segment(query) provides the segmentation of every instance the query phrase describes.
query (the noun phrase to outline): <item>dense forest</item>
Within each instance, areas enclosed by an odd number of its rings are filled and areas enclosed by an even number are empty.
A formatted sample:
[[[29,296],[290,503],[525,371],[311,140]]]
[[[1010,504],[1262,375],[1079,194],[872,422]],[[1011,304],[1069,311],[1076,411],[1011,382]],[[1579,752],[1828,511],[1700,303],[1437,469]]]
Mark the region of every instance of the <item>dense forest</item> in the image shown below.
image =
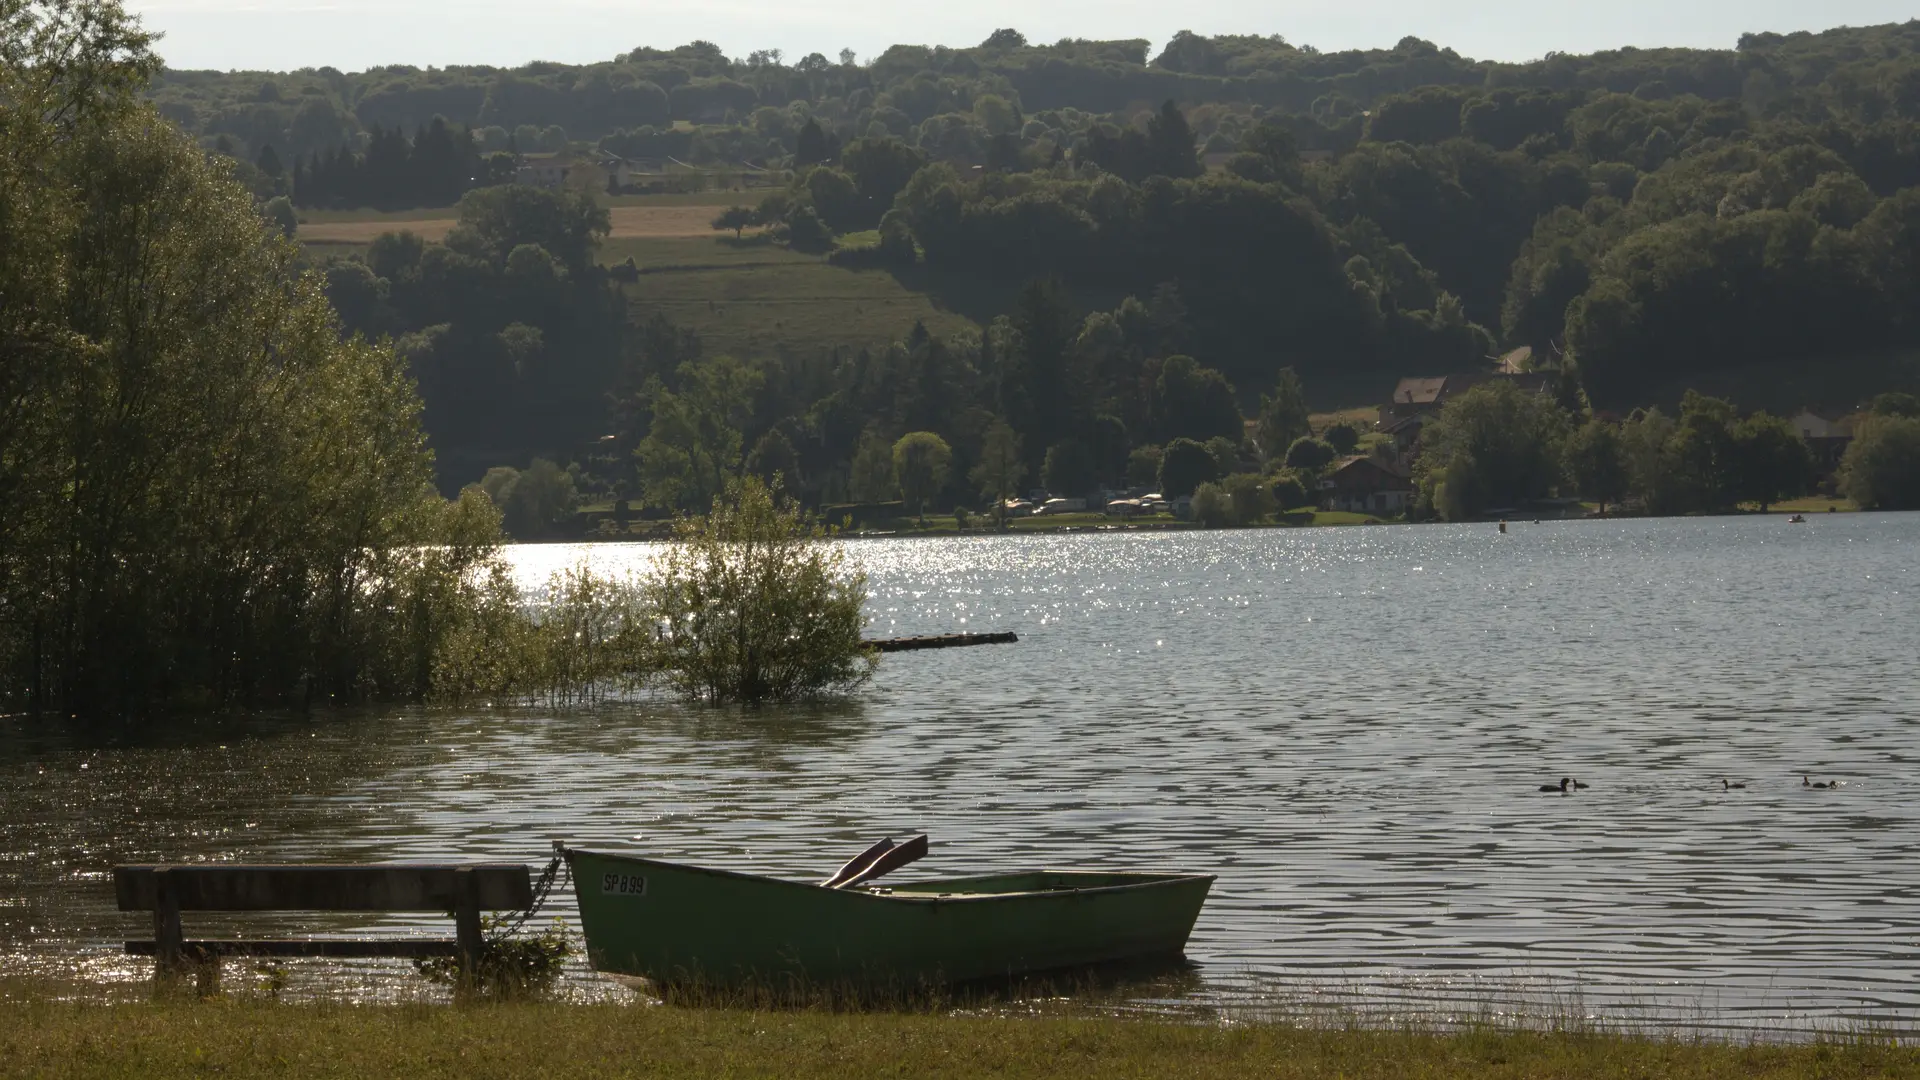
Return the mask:
[[[1019,443],[1022,480],[1045,482],[1050,457],[1087,482],[1119,483],[1135,451],[1226,436],[1229,414],[1259,420],[1259,398],[1292,368],[1321,405],[1377,401],[1398,375],[1486,369],[1494,356],[1525,345],[1602,410],[1676,402],[1689,386],[1719,391],[1747,407],[1858,403],[1880,390],[1913,388],[1920,302],[1920,23],[1809,34],[1744,36],[1733,51],[1631,49],[1518,64],[1479,63],[1414,38],[1386,50],[1325,54],[1275,38],[1177,36],[1155,55],[1145,41],[1032,43],[1008,29],[969,49],[896,47],[868,62],[762,53],[731,60],[708,44],[630,51],[600,65],[273,74],[163,73],[152,92],[160,110],[233,154],[263,193],[314,184],[332,204],[394,206],[449,196],[443,162],[458,158],[469,172],[460,228],[441,245],[396,236],[326,271],[349,327],[399,338],[422,384],[446,484],[465,482],[486,462],[571,461],[574,482],[664,506],[696,505],[724,473],[769,461],[821,501],[878,496],[881,450],[909,431],[937,432],[954,453],[939,499],[976,497],[970,475],[1002,427]],[[896,346],[719,358],[642,310],[621,324],[617,284],[595,265],[589,195],[512,195],[496,156],[562,148],[773,170],[789,182],[729,220],[768,225],[781,242],[939,293],[997,295],[978,332],[942,340],[905,325]],[[1255,437],[1238,451],[1249,466],[1283,453]],[[569,220],[579,227],[556,250],[539,237]],[[383,186],[315,178],[392,176]]]

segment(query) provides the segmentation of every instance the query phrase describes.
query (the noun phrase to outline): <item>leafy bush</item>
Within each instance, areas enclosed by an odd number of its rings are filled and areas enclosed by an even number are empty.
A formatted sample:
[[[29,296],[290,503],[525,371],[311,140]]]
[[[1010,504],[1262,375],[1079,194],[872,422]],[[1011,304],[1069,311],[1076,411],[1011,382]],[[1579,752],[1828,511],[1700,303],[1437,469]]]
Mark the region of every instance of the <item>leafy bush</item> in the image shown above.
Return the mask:
[[[1128,456],[1126,468],[1126,478],[1129,485],[1142,486],[1158,484],[1162,461],[1163,451],[1159,446],[1142,446],[1132,449]]]
[[[1276,507],[1281,512],[1313,504],[1313,498],[1306,486],[1297,476],[1288,473],[1275,477],[1271,484],[1270,491]]]
[[[1231,496],[1219,484],[1208,482],[1199,485],[1192,497],[1192,507],[1195,520],[1207,528],[1223,528],[1234,524]]]
[[[1845,453],[1840,470],[1841,489],[1863,508],[1886,510],[1920,509],[1920,420],[1894,416],[1875,416],[1867,421]]]
[[[564,960],[574,952],[564,921],[557,920],[548,929],[525,937],[501,935],[507,917],[490,915],[482,918],[484,941],[471,979],[463,979],[457,958],[444,956],[415,960],[415,969],[430,981],[468,993],[496,999],[522,999],[548,995],[563,970]]]
[[[1240,473],[1227,478],[1220,484],[1230,499],[1231,516],[1235,523],[1242,526],[1257,524],[1271,517],[1278,508],[1271,488],[1264,478],[1256,474]]]
[[[1336,453],[1334,447],[1325,441],[1307,436],[1303,436],[1295,441],[1288,449],[1284,462],[1288,468],[1299,470],[1317,470],[1325,467],[1335,459]]]
[[[796,503],[779,497],[756,477],[734,482],[727,498],[716,498],[709,516],[684,523],[679,543],[662,554],[655,573],[641,588],[649,610],[663,628],[651,667],[687,699],[708,703],[754,705],[847,693],[868,681],[878,656],[861,643],[865,575],[847,568],[842,550],[824,542],[824,532],[806,522]]]
[[[1163,451],[1159,474],[1159,478],[1162,494],[1168,498],[1194,494],[1200,485],[1214,480],[1220,475],[1217,462],[1206,446],[1192,440],[1183,438],[1170,441]]]

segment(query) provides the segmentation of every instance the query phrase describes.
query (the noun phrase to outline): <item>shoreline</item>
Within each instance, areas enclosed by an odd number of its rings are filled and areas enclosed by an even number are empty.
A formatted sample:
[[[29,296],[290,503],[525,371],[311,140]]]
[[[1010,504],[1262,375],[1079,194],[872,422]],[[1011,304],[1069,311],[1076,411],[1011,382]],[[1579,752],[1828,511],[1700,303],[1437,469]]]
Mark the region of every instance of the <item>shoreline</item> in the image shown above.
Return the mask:
[[[727,1009],[546,1003],[398,1004],[280,1004],[254,997],[170,1000],[121,1005],[16,996],[0,1002],[0,1076],[140,1078],[290,1075],[370,1080],[388,1077],[561,1076],[875,1076],[1244,1076],[1377,1078],[1558,1077],[1920,1077],[1920,1047],[1871,1032],[1841,1033],[1792,1044],[1718,1041],[1679,1035],[1632,1035],[1582,1028],[1575,1019],[1540,1030],[1473,1022],[1448,1030],[1251,1022],[1184,1023],[1165,1019],[1049,1012],[1017,1016],[962,1013]]]
[[[1175,533],[1429,525],[1493,525],[1504,521],[1511,525],[1577,522],[1808,516],[1810,520],[1833,515],[1862,513],[1858,507],[1835,500],[1819,499],[1779,504],[1766,510],[1750,509],[1682,515],[1659,515],[1585,512],[1577,514],[1529,513],[1524,510],[1507,516],[1490,515],[1457,522],[1417,521],[1341,511],[1294,511],[1281,515],[1282,520],[1210,528],[1192,520],[1131,521],[1094,514],[1059,515],[1057,523],[1038,516],[1015,519],[1006,528],[959,528],[948,525],[930,525],[924,528],[854,528],[832,533],[836,539],[958,538],[1051,534]],[[508,540],[511,545],[606,543],[670,543],[670,535],[597,535],[590,531],[577,536]],[[1807,504],[1818,501],[1819,509]]]

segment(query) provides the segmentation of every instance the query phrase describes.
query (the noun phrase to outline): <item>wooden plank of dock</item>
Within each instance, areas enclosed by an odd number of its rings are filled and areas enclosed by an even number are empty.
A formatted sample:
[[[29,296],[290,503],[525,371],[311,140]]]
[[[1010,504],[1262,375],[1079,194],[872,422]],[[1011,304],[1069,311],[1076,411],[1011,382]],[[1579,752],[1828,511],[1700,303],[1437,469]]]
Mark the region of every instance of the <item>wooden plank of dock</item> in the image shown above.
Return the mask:
[[[864,643],[884,653],[1015,643],[1018,639],[1017,634],[1011,631],[990,633],[968,633],[911,637],[888,639],[870,639]]]

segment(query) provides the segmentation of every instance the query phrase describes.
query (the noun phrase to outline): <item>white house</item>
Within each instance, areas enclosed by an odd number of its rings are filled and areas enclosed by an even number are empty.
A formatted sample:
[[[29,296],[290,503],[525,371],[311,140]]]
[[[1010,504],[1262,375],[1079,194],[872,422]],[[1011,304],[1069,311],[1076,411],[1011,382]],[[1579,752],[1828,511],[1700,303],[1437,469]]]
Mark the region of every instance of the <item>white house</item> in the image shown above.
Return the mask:
[[[1816,463],[1824,470],[1836,469],[1854,436],[1852,417],[1835,410],[1805,408],[1790,420],[1791,426],[1804,440]]]
[[[557,189],[565,183],[572,170],[572,161],[564,157],[539,158],[529,157],[516,167],[514,183]]]
[[[1853,434],[1849,418],[1822,410],[1804,409],[1789,421],[1802,438],[1810,441],[1818,439],[1851,439]]]

